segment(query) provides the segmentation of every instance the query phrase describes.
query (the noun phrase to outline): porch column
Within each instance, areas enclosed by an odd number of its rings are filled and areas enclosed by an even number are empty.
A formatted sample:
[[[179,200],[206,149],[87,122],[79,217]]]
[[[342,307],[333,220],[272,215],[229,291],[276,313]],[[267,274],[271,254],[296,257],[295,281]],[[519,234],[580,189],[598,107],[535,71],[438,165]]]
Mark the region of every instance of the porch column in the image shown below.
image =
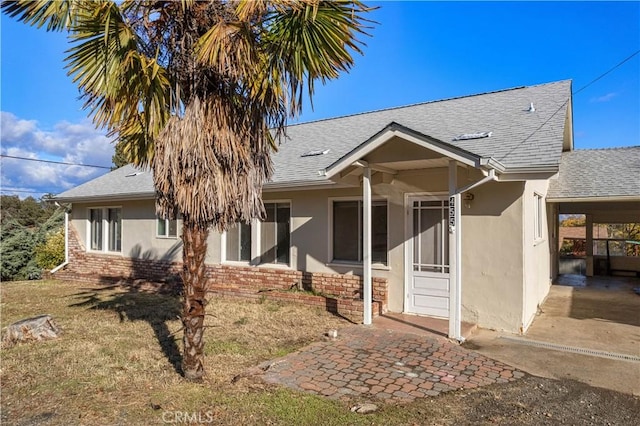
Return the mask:
[[[462,341],[460,322],[461,322],[461,224],[461,195],[457,189],[457,162],[454,160],[449,160],[449,218],[448,222],[449,228],[449,330],[448,334],[450,338]]]
[[[591,277],[594,275],[594,269],[593,246],[593,219],[591,214],[585,214],[586,248],[586,273],[585,271],[586,276]]]
[[[363,270],[363,323],[369,326],[372,322],[372,313],[371,309],[372,299],[372,283],[371,264],[372,240],[371,217],[371,170],[368,164],[363,169],[363,203],[362,226],[363,244],[362,248]]]

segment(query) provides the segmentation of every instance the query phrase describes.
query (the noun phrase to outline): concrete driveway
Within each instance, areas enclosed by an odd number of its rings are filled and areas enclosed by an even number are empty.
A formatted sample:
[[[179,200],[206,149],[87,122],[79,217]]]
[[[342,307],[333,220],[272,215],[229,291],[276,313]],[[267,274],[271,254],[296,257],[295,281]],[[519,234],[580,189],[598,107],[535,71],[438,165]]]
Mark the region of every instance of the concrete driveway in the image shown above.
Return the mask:
[[[552,378],[570,378],[593,385],[640,396],[640,296],[633,291],[633,287],[640,287],[640,279],[621,277],[588,278],[576,276],[564,276],[552,288],[539,313],[524,337],[479,329],[466,341],[465,346],[492,358],[499,360],[535,375]]]

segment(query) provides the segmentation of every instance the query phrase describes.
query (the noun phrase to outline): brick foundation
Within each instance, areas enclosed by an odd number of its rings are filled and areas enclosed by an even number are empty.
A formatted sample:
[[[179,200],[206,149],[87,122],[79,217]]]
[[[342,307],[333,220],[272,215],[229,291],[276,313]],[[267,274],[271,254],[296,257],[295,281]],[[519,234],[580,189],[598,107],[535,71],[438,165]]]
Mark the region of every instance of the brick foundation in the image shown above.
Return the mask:
[[[209,291],[219,295],[260,300],[290,301],[324,308],[331,312],[338,314],[354,322],[361,322],[363,314],[362,277],[357,275],[315,273],[284,269],[261,267],[221,265],[207,265],[206,273],[208,278]],[[70,224],[69,247],[69,264],[55,274],[55,278],[77,281],[109,283],[141,280],[157,282],[162,289],[176,288],[181,285],[180,273],[182,268],[182,263],[150,259],[136,259],[114,255],[87,252],[74,228]],[[387,311],[387,280],[383,278],[373,278],[373,293],[372,314],[376,316]]]

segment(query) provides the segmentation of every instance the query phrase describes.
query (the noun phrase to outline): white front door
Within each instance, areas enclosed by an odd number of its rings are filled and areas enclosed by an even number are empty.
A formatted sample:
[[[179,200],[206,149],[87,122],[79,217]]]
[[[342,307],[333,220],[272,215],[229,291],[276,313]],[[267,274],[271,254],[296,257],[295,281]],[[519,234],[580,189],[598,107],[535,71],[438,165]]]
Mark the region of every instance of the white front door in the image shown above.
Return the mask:
[[[450,284],[449,271],[449,240],[447,223],[449,206],[447,199],[432,197],[409,197],[407,207],[409,216],[408,254],[408,276],[406,282],[406,312],[445,318],[449,318],[449,288]]]

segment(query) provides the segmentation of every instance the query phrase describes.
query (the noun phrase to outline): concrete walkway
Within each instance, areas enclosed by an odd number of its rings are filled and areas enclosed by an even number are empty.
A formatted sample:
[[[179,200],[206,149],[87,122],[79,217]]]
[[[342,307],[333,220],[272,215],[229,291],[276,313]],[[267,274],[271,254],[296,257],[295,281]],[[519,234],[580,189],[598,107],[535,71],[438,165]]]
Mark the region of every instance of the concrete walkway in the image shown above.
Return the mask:
[[[463,344],[468,348],[521,369],[533,375],[558,379],[569,378],[595,386],[640,396],[640,333],[640,296],[633,291],[633,287],[640,287],[640,278],[608,277],[587,278],[576,276],[568,276],[559,281],[564,285],[554,285],[532,325],[524,336],[515,336],[499,332],[479,329]],[[605,354],[618,355],[618,359]],[[571,352],[576,349],[583,353]]]
[[[316,343],[280,359],[261,365],[266,371],[263,377],[265,381],[337,399],[345,397],[361,396],[399,402],[409,402],[417,398],[436,396],[443,392],[459,389],[468,389],[495,383],[506,383],[523,377],[525,373],[431,334],[416,334],[363,326],[353,326],[340,331],[338,338]]]

